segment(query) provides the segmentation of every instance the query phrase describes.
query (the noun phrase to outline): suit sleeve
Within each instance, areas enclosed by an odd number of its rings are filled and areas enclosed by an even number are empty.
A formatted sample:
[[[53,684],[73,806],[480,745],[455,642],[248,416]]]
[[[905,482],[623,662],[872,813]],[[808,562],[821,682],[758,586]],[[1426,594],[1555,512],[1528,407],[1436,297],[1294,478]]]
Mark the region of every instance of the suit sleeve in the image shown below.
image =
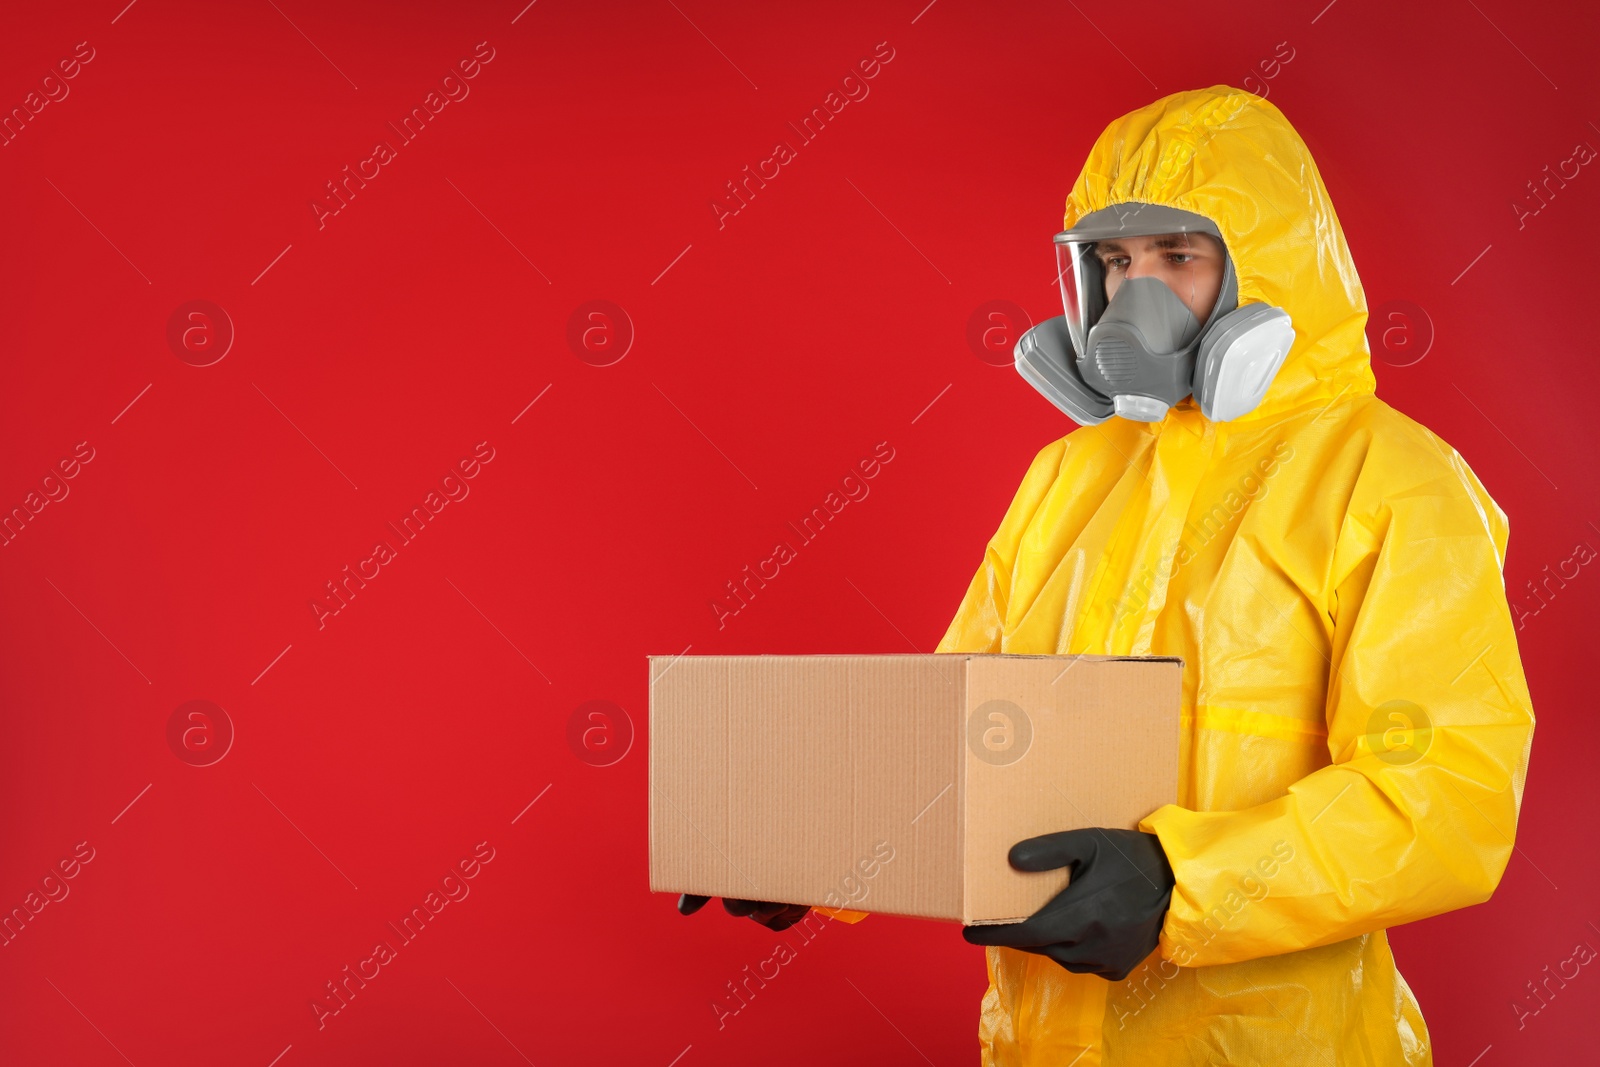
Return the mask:
[[[1501,573],[1508,532],[1505,516],[1457,453],[1429,435],[1405,460],[1359,476],[1337,540],[1329,581],[1331,626],[1327,707],[1329,763],[1292,785],[1281,798],[1238,812],[1194,812],[1168,804],[1143,821],[1140,828],[1158,835],[1175,872],[1176,886],[1161,936],[1162,955],[1181,966],[1224,964],[1313,947],[1485,901],[1494,891],[1512,853],[1534,720]]]

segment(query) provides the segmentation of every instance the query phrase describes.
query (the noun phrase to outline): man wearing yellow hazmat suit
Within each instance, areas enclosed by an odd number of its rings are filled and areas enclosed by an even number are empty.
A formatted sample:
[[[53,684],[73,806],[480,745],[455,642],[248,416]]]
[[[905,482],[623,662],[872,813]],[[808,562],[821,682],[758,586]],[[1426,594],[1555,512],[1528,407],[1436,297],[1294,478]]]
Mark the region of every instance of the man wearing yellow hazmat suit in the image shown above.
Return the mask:
[[[1384,928],[1487,900],[1510,858],[1534,721],[1502,578],[1508,521],[1460,455],[1434,434],[1377,399],[1365,339],[1366,301],[1332,205],[1307,148],[1274,104],[1223,86],[1171,96],[1117,120],[1100,136],[1068,198],[1059,251],[1067,322],[1046,323],[1018,345],[1018,370],[1085,426],[1042,448],[1028,470],[937,652],[1178,655],[1184,662],[1179,802],[1156,810],[1134,831],[1079,831],[1096,839],[1021,842],[1011,858],[1020,867],[1073,865],[1075,883],[1028,924],[968,929],[969,939],[1023,945],[987,949],[990,980],[979,1027],[985,1065],[1431,1064],[1427,1027],[1390,953]],[[1219,238],[1229,268],[1207,318],[1205,281],[1185,278],[1192,260],[1153,268],[1205,322],[1198,342],[1157,300],[1118,315],[1123,296],[1156,228],[1212,253]],[[1121,981],[1073,971],[1071,943],[1114,945],[1118,914],[1135,930],[1164,886],[1171,885],[1156,950]],[[1056,945],[1014,932],[1072,907],[1074,888],[1126,899]],[[1193,395],[1173,403],[1171,349],[1186,349]],[[1104,866],[1127,877],[1094,879],[1096,844]]]
[[[1079,830],[1018,842],[1010,858],[1022,870],[1071,867],[1072,884],[1026,923],[966,929],[967,940],[990,945],[979,1040],[988,1066],[1431,1064],[1428,1029],[1390,953],[1384,928],[1487,900],[1510,858],[1534,721],[1502,580],[1508,521],[1459,453],[1377,397],[1364,335],[1366,301],[1334,211],[1306,146],[1272,103],[1222,86],[1170,96],[1113,122],[1097,141],[1066,202],[1065,230],[1056,240],[1065,315],[1033,329],[1017,346],[1017,370],[1082,426],[1036,454],[937,652],[1181,656],[1184,666],[1179,798],[1130,829]],[[727,901],[728,909],[781,929],[805,908]]]

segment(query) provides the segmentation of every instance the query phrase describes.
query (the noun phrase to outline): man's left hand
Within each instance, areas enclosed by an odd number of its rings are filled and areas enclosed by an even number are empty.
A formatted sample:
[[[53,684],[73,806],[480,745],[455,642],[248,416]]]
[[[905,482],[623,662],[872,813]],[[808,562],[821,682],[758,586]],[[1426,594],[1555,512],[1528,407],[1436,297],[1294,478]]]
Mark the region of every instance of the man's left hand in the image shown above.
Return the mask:
[[[1111,981],[1121,981],[1155,949],[1176,880],[1157,836],[1134,830],[1091,828],[1048,834],[1020,841],[1009,852],[1009,861],[1016,870],[1034,872],[1070,868],[1071,884],[1027,920],[1019,923],[966,927],[962,935],[971,944],[1010,947],[1048,956],[1070,972],[1098,975]]]

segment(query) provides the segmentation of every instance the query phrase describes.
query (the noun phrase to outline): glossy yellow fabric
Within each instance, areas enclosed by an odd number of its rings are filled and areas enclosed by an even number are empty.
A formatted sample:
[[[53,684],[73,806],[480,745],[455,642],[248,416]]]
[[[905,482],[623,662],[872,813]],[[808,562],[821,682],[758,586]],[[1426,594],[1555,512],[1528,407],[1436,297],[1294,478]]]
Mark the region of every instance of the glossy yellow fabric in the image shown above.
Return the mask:
[[[1290,312],[1298,338],[1261,407],[1233,423],[1211,423],[1187,400],[1154,425],[1115,418],[1047,444],[1030,465],[938,652],[1171,654],[1184,658],[1180,799],[1140,823],[1160,838],[1177,878],[1159,949],[1123,983],[1071,974],[1041,956],[992,947],[980,1028],[984,1065],[1410,1065],[1431,1063],[1428,1034],[1416,1002],[1394,964],[1383,928],[1487,900],[1510,857],[1534,721],[1502,578],[1508,521],[1459,454],[1434,434],[1376,398],[1364,333],[1366,301],[1333,208],[1306,147],[1273,103],[1221,86],[1170,96],[1114,122],[1097,141],[1067,203],[1064,225],[1111,204],[1148,201],[1198,212],[1217,222],[1240,274],[1240,303],[1269,302]]]

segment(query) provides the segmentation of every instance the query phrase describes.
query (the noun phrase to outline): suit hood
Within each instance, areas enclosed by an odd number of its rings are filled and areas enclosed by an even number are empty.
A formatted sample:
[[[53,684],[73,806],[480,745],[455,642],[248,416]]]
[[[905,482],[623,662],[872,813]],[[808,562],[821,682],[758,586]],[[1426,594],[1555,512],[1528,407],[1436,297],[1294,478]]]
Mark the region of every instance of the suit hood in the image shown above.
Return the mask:
[[[1233,422],[1251,422],[1308,404],[1376,391],[1365,334],[1368,305],[1332,204],[1308,148],[1277,107],[1259,96],[1224,86],[1172,94],[1113,122],[1098,138],[1066,202],[1064,228],[1069,229],[1090,212],[1125,203],[1159,204],[1194,212],[1213,220],[1222,235],[1238,276],[1239,304],[1259,302],[1282,308],[1290,315],[1297,337],[1260,406]],[[1173,410],[1195,408],[1192,397]]]

